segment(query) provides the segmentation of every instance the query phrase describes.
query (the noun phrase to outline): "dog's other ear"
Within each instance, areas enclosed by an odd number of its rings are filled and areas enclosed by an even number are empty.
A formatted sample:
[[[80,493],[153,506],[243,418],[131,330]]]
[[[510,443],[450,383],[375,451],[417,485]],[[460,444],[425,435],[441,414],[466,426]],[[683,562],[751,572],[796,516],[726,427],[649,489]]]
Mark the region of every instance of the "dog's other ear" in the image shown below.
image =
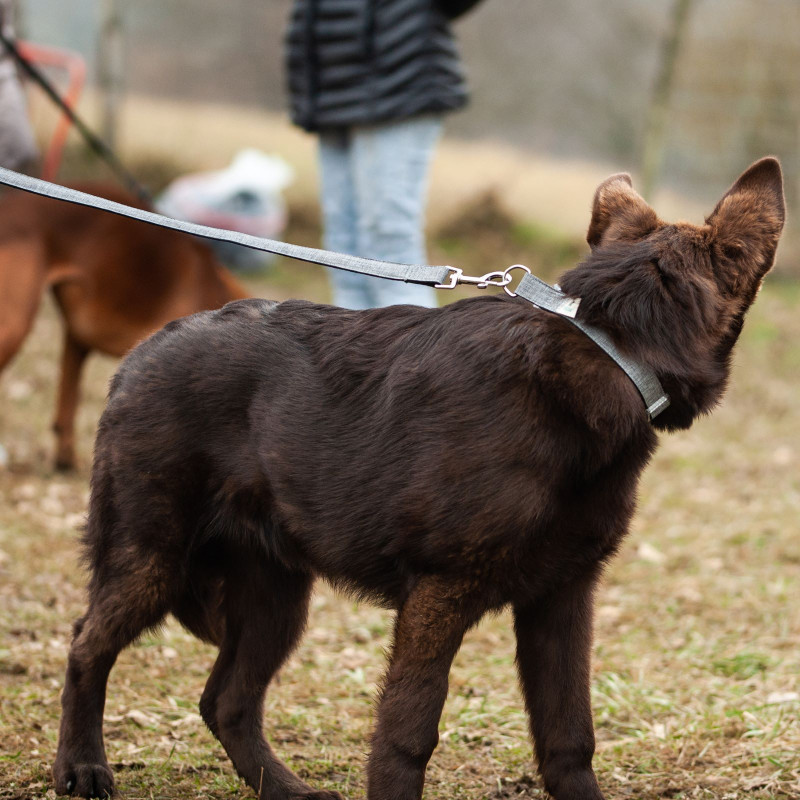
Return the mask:
[[[754,277],[760,278],[772,267],[778,242],[785,220],[785,205],[781,167],[776,158],[766,157],[756,162],[743,173],[723,197],[707,220],[722,255],[721,266],[725,268],[735,267],[735,273],[730,276],[730,282],[734,288],[743,280]]]
[[[630,174],[620,173],[608,177],[597,189],[593,200],[592,216],[587,236],[587,241],[593,250],[605,239],[620,239],[635,240],[647,235],[658,227],[659,221],[654,211],[640,195],[633,189]]]

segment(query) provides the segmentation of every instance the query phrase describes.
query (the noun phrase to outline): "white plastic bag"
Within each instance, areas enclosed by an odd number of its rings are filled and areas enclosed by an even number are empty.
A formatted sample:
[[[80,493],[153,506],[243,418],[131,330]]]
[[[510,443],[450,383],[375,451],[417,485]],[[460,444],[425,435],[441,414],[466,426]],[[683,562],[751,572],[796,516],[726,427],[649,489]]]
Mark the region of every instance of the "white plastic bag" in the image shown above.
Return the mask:
[[[171,217],[209,226],[235,230],[253,235],[275,239],[279,238],[285,229],[287,218],[286,204],[282,192],[294,180],[294,172],[290,165],[279,156],[269,155],[255,149],[246,149],[237,154],[230,166],[223,170],[185,175],[169,185],[156,202],[157,211]],[[269,254],[227,243],[210,242],[221,260],[232,267],[247,270],[260,268],[275,258]]]

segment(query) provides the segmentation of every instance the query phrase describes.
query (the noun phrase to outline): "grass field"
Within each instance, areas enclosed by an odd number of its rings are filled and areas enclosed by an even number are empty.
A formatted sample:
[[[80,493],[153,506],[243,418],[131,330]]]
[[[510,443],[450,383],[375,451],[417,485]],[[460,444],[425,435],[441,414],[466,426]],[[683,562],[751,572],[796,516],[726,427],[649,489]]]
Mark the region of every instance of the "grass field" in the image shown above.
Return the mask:
[[[800,370],[800,286],[774,282],[763,291],[746,326],[730,390],[722,408],[690,432],[667,438],[645,478],[633,531],[608,574],[598,600],[593,695],[598,744],[595,766],[607,798],[796,799],[800,794],[800,534],[800,415],[796,403]],[[90,363],[80,419],[80,471],[70,477],[52,473],[50,426],[60,323],[48,302],[20,356],[0,381],[0,439],[10,451],[11,466],[0,471],[0,799],[54,797],[48,772],[55,750],[61,688],[72,620],[82,612],[85,575],[77,562],[77,537],[85,509],[92,437],[114,362],[96,356]],[[374,700],[392,615],[354,602],[319,585],[305,639],[282,672],[269,697],[266,724],[273,745],[298,773],[319,786],[336,788],[354,800],[364,797],[363,769]],[[215,654],[172,623],[124,652],[111,676],[106,713],[107,748],[122,798],[252,798],[199,718],[196,704]],[[469,634],[452,670],[450,694],[441,723],[441,742],[428,768],[427,798],[543,798],[534,766],[513,665],[513,639],[509,616],[502,613]],[[259,295],[323,297],[325,281],[315,268],[281,266],[272,279],[253,280],[250,287]]]

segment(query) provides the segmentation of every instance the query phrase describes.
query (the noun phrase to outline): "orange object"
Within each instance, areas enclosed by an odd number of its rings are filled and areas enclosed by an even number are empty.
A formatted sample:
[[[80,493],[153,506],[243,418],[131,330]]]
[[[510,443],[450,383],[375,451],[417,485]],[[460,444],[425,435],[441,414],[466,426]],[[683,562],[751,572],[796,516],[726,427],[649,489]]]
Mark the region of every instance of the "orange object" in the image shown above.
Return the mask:
[[[40,45],[25,41],[17,41],[18,49],[23,57],[38,66],[57,69],[65,73],[67,78],[67,89],[63,99],[68,108],[74,109],[79,99],[85,83],[87,70],[85,60],[77,53],[53,47]],[[66,114],[62,114],[44,154],[41,175],[46,180],[53,181],[59,170],[67,137],[69,133],[71,122]]]

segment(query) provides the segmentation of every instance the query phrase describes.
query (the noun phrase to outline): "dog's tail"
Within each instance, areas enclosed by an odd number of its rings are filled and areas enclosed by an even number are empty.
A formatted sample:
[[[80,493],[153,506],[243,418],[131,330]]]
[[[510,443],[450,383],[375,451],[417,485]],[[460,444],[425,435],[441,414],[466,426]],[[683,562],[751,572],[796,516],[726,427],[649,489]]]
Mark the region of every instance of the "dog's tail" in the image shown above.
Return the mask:
[[[46,262],[43,244],[38,238],[24,236],[0,242],[0,372],[4,369],[17,352],[31,327],[47,283]]]

